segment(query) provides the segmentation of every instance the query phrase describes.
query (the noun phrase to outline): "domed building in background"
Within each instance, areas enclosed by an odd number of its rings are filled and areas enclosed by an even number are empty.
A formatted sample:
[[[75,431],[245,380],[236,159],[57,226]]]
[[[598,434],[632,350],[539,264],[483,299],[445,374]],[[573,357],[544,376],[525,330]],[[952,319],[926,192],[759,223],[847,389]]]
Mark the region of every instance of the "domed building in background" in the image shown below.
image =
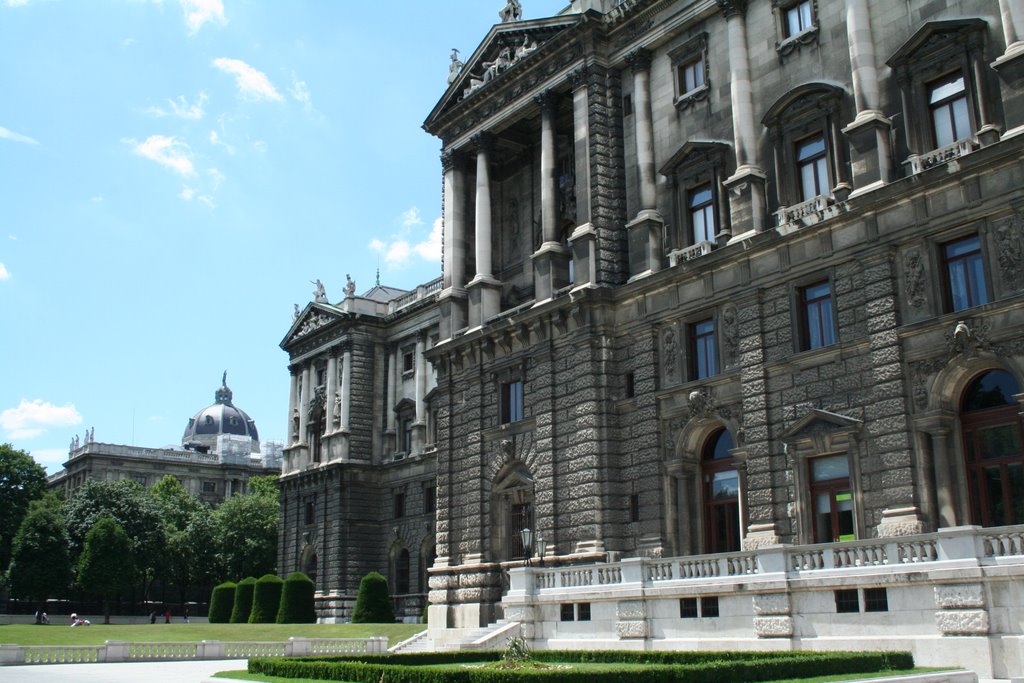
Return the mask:
[[[269,440],[261,445],[255,421],[245,412],[233,404],[233,393],[227,385],[225,372],[220,386],[215,393],[215,402],[190,418],[179,446],[152,448],[96,442],[93,431],[87,431],[84,440],[75,439],[70,446],[69,457],[62,471],[49,478],[50,489],[62,489],[67,496],[89,478],[108,481],[131,479],[145,486],[152,486],[168,474],[176,477],[190,493],[211,504],[218,504],[230,496],[248,492],[248,480],[253,476],[279,474],[283,443]]]

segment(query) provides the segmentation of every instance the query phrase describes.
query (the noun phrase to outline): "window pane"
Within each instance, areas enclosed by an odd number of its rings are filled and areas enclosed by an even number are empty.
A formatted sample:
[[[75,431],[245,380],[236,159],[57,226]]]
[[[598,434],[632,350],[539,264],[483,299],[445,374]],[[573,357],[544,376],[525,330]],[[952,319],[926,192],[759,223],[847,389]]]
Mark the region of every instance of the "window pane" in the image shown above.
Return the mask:
[[[703,460],[717,460],[730,457],[729,451],[734,448],[734,442],[728,430],[722,429],[711,439],[705,444]]]
[[[807,349],[816,349],[825,345],[821,335],[821,324],[819,307],[815,304],[809,304],[807,308]]]
[[[834,492],[837,513],[839,532],[838,541],[850,541],[855,539],[853,508],[853,500],[852,493],[848,490]]]
[[[971,133],[967,99],[965,97],[961,97],[950,103],[956,138],[958,140],[964,139],[970,137]]]
[[[967,263],[969,283],[970,304],[973,306],[982,305],[988,302],[987,291],[985,286],[984,269],[980,252],[969,257]]]
[[[818,493],[815,499],[815,537],[818,542],[828,542],[833,541],[832,526],[831,503],[830,494],[826,493]]]
[[[793,7],[786,11],[787,27],[787,36],[793,36],[801,33],[800,24],[799,7]]]
[[[952,259],[953,257],[962,256],[974,253],[980,253],[980,240],[977,236],[973,236],[950,243],[945,246],[945,252],[947,259]]]
[[[1011,495],[1008,524],[1020,524],[1024,523],[1024,491],[1024,465],[1018,462],[1007,466],[1007,474]]]
[[[692,212],[693,236],[693,243],[696,244],[708,239],[708,232],[705,218],[706,218],[704,209],[698,209]]]
[[[981,452],[981,458],[988,460],[1017,456],[1021,455],[1021,447],[1018,428],[1016,424],[1005,424],[978,430]],[[1024,490],[1021,495],[1024,496]]]
[[[801,197],[802,201],[806,201],[818,196],[814,164],[804,164],[800,166],[801,188]]]
[[[799,144],[797,156],[798,161],[803,161],[824,153],[825,151],[825,144],[823,136],[817,136]]]
[[[799,8],[801,24],[801,29],[806,30],[812,26],[811,8],[811,4],[808,0],[799,4]]]
[[[966,412],[1005,406],[1012,406],[1016,403],[1012,398],[1015,394],[1020,393],[1019,385],[1011,374],[1001,370],[997,370],[985,373],[973,381],[965,393],[962,410]]]
[[[827,481],[849,477],[849,463],[848,458],[844,455],[816,458],[811,460],[812,470],[812,480],[816,482]]]
[[[835,343],[834,334],[834,325],[832,313],[832,304],[830,299],[826,299],[820,303],[821,315],[821,324],[822,346],[827,346]]]
[[[948,269],[951,303],[954,312],[966,309],[970,307],[970,300],[967,279],[967,275],[965,265],[963,261],[956,261],[949,264]]]
[[[721,500],[734,499],[738,498],[738,475],[736,469],[727,471],[714,473],[711,485],[712,487],[712,498],[715,500]]]
[[[987,496],[989,504],[989,511],[991,515],[989,522],[989,526],[1002,526],[1006,524],[1006,516],[1005,501],[1003,497],[1001,470],[999,466],[985,467],[983,473]]]
[[[944,147],[953,144],[956,140],[954,133],[951,117],[951,113],[949,105],[943,105],[933,110],[933,125],[935,133],[935,141],[936,147]]]
[[[929,102],[932,104],[936,104],[952,96],[965,92],[964,80],[962,74],[951,77],[943,81],[937,82],[932,85]]]
[[[830,292],[830,286],[828,282],[824,282],[805,288],[805,299],[811,301],[829,296]]]

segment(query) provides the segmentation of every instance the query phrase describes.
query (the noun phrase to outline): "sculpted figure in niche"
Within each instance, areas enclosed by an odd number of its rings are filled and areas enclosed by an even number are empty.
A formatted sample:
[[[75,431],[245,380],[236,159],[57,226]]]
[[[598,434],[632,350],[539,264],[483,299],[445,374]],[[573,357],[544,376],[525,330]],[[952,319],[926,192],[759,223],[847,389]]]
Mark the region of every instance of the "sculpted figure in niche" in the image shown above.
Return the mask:
[[[502,23],[520,20],[522,15],[522,7],[519,0],[508,0],[507,4],[499,13]]]
[[[449,68],[450,69],[447,81],[449,85],[455,81],[464,66],[464,62],[458,59],[459,51],[458,49],[453,48],[451,54],[451,62]]]

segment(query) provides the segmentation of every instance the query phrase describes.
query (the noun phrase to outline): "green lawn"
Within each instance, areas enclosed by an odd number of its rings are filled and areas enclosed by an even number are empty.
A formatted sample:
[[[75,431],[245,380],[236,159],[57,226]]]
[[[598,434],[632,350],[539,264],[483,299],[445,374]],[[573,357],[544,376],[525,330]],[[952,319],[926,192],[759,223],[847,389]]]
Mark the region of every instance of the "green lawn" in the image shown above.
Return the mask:
[[[769,683],[833,683],[837,682],[919,674],[943,670],[935,668],[916,668],[912,670],[890,671],[875,673],[854,674],[842,676],[831,676],[797,679],[787,679],[783,681],[775,681]],[[311,683],[319,679],[297,679],[251,674],[243,670],[237,671],[226,671],[215,674],[215,678],[238,680],[255,681],[261,683]],[[575,664],[574,667],[600,669],[603,665],[591,664]],[[614,665],[616,668],[627,667],[631,665]]]
[[[298,624],[288,625],[266,624],[158,624],[151,625],[110,625],[94,624],[88,627],[71,628],[65,625],[52,624],[47,626],[29,625],[0,625],[0,643],[22,645],[98,645],[109,639],[132,642],[183,642],[207,640],[228,641],[285,641],[290,637],[347,638],[362,638],[374,636],[387,636],[391,646],[427,628],[421,624]]]

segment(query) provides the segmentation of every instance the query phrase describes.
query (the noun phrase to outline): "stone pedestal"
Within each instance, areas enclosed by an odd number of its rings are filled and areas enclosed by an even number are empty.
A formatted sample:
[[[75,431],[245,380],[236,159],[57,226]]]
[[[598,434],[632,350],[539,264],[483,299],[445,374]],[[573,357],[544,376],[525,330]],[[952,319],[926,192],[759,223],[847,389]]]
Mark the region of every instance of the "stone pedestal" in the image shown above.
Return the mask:
[[[880,112],[874,111],[864,111],[841,132],[850,140],[850,152],[853,177],[854,195],[882,183],[892,181],[892,163],[890,151],[890,133],[892,126],[891,121]]]
[[[596,283],[596,260],[597,234],[592,224],[586,223],[577,227],[570,237],[574,270],[574,288],[590,286]]]
[[[661,216],[657,211],[645,210],[639,213],[637,217],[626,225],[628,241],[629,267],[630,279],[644,276],[659,271],[661,267],[662,243],[662,236],[664,228],[664,222]]]
[[[766,213],[766,201],[765,197],[766,175],[761,169],[750,165],[738,167],[737,172],[722,182],[729,192],[729,201],[731,224],[734,235],[732,240],[748,236],[751,232],[760,232],[765,229]]]
[[[1011,137],[1015,135],[1024,134],[1024,42],[1017,42],[1009,47],[1004,54],[994,61],[991,65],[998,73],[1000,80],[1000,90],[1002,97],[1006,129],[1002,137]]]
[[[496,315],[500,310],[500,297],[501,285],[499,281],[491,277],[481,276],[479,275],[467,285],[468,301],[468,327],[472,329],[483,326],[487,320]]]
[[[452,287],[441,292],[439,296],[439,327],[440,339],[452,339],[455,333],[465,328],[467,324],[467,300],[468,296],[466,290]]]
[[[532,257],[534,273],[535,299],[538,303],[551,299],[558,290],[568,285],[569,261],[571,257],[569,251],[561,245],[555,242],[549,242],[543,244]]]

